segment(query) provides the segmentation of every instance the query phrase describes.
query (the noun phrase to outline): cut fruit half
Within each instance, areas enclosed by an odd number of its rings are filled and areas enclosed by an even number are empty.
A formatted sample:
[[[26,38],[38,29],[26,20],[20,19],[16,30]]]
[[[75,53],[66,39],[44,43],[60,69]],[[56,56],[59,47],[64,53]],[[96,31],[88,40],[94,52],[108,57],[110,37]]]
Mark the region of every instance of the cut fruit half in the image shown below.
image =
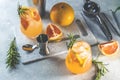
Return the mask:
[[[118,53],[119,49],[119,45],[118,41],[113,40],[111,41],[99,44],[98,47],[99,49],[102,53],[103,54],[108,56]]]
[[[62,34],[63,34],[61,30],[59,29],[57,25],[51,23],[51,24],[48,25],[46,30],[46,34],[47,34],[50,41],[55,40],[60,40],[62,38]]]

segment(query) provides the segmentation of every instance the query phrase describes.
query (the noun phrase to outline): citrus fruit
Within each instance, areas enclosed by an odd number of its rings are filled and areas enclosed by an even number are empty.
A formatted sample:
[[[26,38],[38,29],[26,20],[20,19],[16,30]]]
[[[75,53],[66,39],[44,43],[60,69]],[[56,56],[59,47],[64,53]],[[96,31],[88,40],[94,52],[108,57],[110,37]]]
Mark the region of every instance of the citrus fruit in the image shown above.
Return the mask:
[[[89,44],[83,41],[79,41],[79,42],[74,43],[72,47],[72,48],[69,49],[65,62],[67,69],[73,73],[76,74],[84,73],[90,69],[92,65],[92,59],[91,48]]]
[[[99,44],[98,47],[99,49],[103,54],[108,56],[111,55],[118,53],[119,49],[119,45],[118,41],[113,40],[111,41]]]
[[[72,7],[68,4],[63,2],[62,2],[55,4],[52,8],[50,12],[50,18],[53,22],[58,24],[62,26],[68,26],[69,25],[73,22],[74,18],[74,11]]]
[[[58,26],[54,24],[50,23],[51,24],[48,24],[46,31],[47,36],[48,35],[49,40],[60,40],[62,38],[62,34],[63,34],[61,30],[60,31],[60,27],[59,29]]]
[[[39,13],[37,9],[32,7],[25,7],[21,6],[18,8],[18,12],[20,19],[21,27],[20,28],[22,33],[28,37],[31,38],[35,38],[40,34],[42,33],[42,23]]]

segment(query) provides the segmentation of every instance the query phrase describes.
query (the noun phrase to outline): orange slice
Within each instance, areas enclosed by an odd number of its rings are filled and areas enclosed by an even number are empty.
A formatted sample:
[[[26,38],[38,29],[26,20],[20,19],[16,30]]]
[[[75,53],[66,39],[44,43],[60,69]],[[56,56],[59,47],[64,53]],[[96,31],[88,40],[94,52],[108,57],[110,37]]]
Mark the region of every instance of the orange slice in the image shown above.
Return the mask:
[[[46,31],[47,36],[48,34],[49,40],[60,40],[62,38],[62,34],[63,34],[61,30],[59,29],[57,25],[51,23],[51,24],[48,25]]]
[[[118,53],[119,49],[119,45],[118,41],[113,40],[111,41],[99,44],[98,47],[99,49],[103,54],[108,56],[111,55]]]

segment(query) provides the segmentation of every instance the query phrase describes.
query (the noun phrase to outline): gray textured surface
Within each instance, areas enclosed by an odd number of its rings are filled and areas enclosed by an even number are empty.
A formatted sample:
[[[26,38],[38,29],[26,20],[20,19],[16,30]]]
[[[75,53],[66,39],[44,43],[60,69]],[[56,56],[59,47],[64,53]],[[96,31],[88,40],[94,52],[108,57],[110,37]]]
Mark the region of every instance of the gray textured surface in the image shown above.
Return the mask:
[[[71,74],[66,68],[64,63],[65,55],[59,56],[49,59],[38,62],[31,64],[27,65],[19,64],[17,67],[17,69],[10,71],[6,68],[5,59],[6,59],[7,51],[8,50],[10,41],[12,40],[14,35],[16,35],[15,30],[19,28],[19,18],[17,14],[17,0],[0,0],[0,23],[0,56],[1,54],[0,61],[0,80],[29,80],[27,79],[32,80],[93,80],[94,72],[94,67],[92,67],[90,71],[84,74],[76,75]],[[99,59],[109,64],[107,67],[109,69],[109,73],[108,73],[100,80],[120,80],[120,72],[119,74],[120,68],[119,69],[120,63],[120,56],[118,53],[118,56],[112,57],[101,56]],[[74,9],[76,14],[78,12],[76,11],[81,11],[83,2],[81,1],[83,0],[47,0],[47,10],[48,12],[55,3],[63,1],[69,3]],[[119,4],[120,6],[120,1],[118,0],[98,0],[99,5],[100,4],[102,11],[105,11],[109,9],[113,9],[114,10]],[[21,4],[30,6],[31,4],[30,0],[19,0]],[[17,40],[17,45],[18,43],[19,48],[21,48],[21,44],[22,38],[27,39],[23,36],[19,36]],[[119,12],[116,14],[120,23],[120,12]],[[94,53],[96,52],[97,53],[95,46],[93,49]],[[47,22],[47,21],[45,21],[44,24],[45,27]],[[27,41],[30,43],[32,43],[32,41]],[[25,43],[25,41],[22,42]]]

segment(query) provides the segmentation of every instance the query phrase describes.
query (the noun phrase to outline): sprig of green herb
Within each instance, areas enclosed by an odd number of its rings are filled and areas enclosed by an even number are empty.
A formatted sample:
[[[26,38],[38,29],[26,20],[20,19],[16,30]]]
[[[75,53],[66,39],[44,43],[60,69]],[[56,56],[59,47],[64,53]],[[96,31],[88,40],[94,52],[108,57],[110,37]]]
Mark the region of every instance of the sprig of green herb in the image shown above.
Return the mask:
[[[11,68],[15,68],[16,66],[17,63],[18,65],[19,61],[20,55],[17,50],[16,41],[15,43],[16,39],[14,38],[11,42],[8,52],[7,56],[7,60],[6,61],[7,67]]]
[[[119,9],[120,11],[120,6],[116,8],[114,12],[116,13]]]
[[[93,63],[96,67],[96,75],[95,80],[100,80],[102,76],[104,76],[108,71],[108,69],[106,68],[104,63],[100,61],[94,60],[92,60]]]
[[[77,38],[75,38],[73,34],[68,34],[68,39],[69,37],[70,41],[71,42],[67,43],[67,48],[69,48],[67,49],[72,48],[73,44],[75,43]]]
[[[18,15],[21,16],[22,16],[26,14],[28,13],[26,11],[30,10],[28,8],[24,8],[20,5],[19,4],[18,8],[17,12],[18,10]]]

